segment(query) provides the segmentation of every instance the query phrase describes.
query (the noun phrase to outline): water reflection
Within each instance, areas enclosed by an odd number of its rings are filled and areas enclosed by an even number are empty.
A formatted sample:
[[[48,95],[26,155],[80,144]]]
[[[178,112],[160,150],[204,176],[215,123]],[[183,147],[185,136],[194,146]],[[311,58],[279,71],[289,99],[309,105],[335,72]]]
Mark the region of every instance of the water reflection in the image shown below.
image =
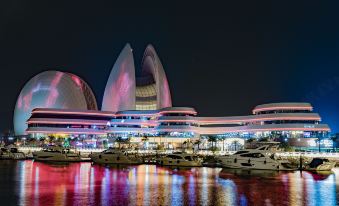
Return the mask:
[[[169,168],[152,165],[145,165],[122,167],[105,167],[88,163],[78,163],[63,165],[53,165],[30,161],[18,161],[10,164],[16,164],[13,168],[13,183],[18,200],[15,204],[24,205],[153,205],[335,205],[337,201],[336,192],[336,177],[339,172],[336,168],[333,173],[285,172],[228,170],[217,168]],[[0,178],[9,178],[0,176]]]

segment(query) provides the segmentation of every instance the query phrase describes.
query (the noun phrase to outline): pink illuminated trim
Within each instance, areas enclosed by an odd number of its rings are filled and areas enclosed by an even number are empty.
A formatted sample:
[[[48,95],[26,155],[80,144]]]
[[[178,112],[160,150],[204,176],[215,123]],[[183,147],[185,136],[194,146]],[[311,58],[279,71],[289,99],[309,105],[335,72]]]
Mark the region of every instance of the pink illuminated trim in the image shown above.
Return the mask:
[[[253,132],[257,131],[261,132],[266,131],[330,131],[330,129],[326,128],[269,128],[265,129],[245,129],[227,130],[223,131],[221,128],[220,131],[207,130],[202,132],[203,133],[219,133],[236,132]]]
[[[153,123],[154,124],[150,123],[140,123],[126,122],[111,122],[111,126],[116,125],[135,125],[150,126],[156,126],[159,124]]]
[[[319,120],[320,122],[321,118],[317,117],[273,117],[271,118],[262,118],[250,119],[252,118],[247,119],[229,120],[199,120],[199,122],[250,122],[259,121],[276,120]]]
[[[260,118],[250,119],[252,118],[245,119],[227,120],[189,120],[181,120],[183,119],[177,120],[172,120],[174,119],[169,120],[161,119],[163,120],[158,120],[158,122],[196,122],[201,124],[206,123],[212,123],[217,122],[215,123],[224,122],[228,122],[226,123],[233,122],[249,122],[258,121],[277,120],[319,120],[320,122],[321,118],[319,117],[273,117],[269,118]]]
[[[192,114],[197,114],[197,112],[193,111],[176,111],[172,110],[174,111],[160,111],[159,114],[168,113],[177,113]]]
[[[255,109],[254,108],[253,113],[255,113],[261,111],[269,111],[273,110],[288,109],[304,110],[311,110],[314,108],[311,106],[278,106],[274,107],[267,107]]]
[[[36,110],[36,109],[32,111],[32,114],[37,113],[43,113],[62,114],[66,114],[83,115],[87,115],[106,116],[114,117],[125,116],[158,116],[165,113],[175,113],[192,114],[196,115],[197,113],[198,112],[192,111],[176,111],[178,110],[172,111],[162,111],[154,113],[132,113],[128,114],[120,113],[109,113],[93,112],[83,111],[85,112],[75,111],[69,111],[51,110]]]
[[[107,123],[107,121],[103,122],[82,122],[66,121],[42,121],[35,120],[31,121],[27,121],[28,124],[40,123],[45,124],[72,124],[89,125],[106,125]]]
[[[96,112],[82,112],[70,111],[66,111],[46,110],[42,111],[38,110],[34,110],[33,109],[32,114],[37,113],[46,113],[51,114],[49,113],[56,114],[66,114],[83,115],[88,115],[105,116],[114,117],[115,115],[114,113],[108,114]]]
[[[157,116],[158,114],[159,113],[155,113],[151,114],[115,114],[114,116],[118,117],[125,116]]]
[[[198,120],[158,120],[158,122],[201,122]]]
[[[106,132],[91,132],[85,131],[81,132],[75,131],[37,131],[39,130],[35,131],[32,131],[26,130],[27,133],[52,133],[67,134],[91,134],[104,135],[108,133]]]

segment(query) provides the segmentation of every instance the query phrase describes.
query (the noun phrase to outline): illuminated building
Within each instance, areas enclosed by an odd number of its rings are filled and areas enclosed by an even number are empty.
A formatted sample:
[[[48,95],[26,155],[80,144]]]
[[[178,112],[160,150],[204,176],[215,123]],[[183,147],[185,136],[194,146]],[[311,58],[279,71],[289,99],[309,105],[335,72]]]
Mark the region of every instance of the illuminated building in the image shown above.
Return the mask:
[[[30,117],[32,109],[37,108],[48,108],[71,109],[96,110],[98,109],[95,97],[91,89],[82,79],[75,75],[57,71],[45,71],[35,76],[27,82],[21,91],[17,100],[14,112],[14,130],[16,135],[20,135],[24,134],[27,127],[26,121]]]
[[[141,64],[141,75],[137,77],[135,73],[134,59],[131,47],[127,44],[118,57],[109,76],[104,93],[101,110],[97,109],[95,98],[91,90],[86,83],[77,76],[67,73],[52,71],[44,72],[36,76],[28,82],[20,93],[15,110],[14,121],[15,130],[17,134],[25,133],[38,138],[53,135],[57,135],[62,137],[79,138],[83,141],[93,142],[118,138],[129,138],[132,143],[138,143],[147,136],[150,142],[158,144],[172,145],[181,144],[188,139],[194,139],[211,136],[229,139],[236,138],[240,139],[270,137],[281,137],[285,139],[313,138],[326,137],[330,130],[327,124],[322,124],[320,116],[313,112],[313,107],[308,103],[278,103],[258,105],[253,110],[251,115],[245,116],[219,117],[200,117],[193,108],[185,107],[172,107],[171,97],[168,82],[162,65],[153,47],[147,46]]]
[[[115,63],[112,70],[106,85],[101,110],[104,111],[110,111],[114,112],[128,110],[154,110],[172,106],[170,92],[168,82],[163,68],[159,58],[156,53],[153,47],[150,45],[146,48],[142,62],[142,76],[135,78],[135,72],[134,61],[131,47],[128,43],[123,49]]]
[[[52,109],[33,109],[31,118],[27,121],[28,125],[27,133],[31,134],[36,137],[51,134],[65,134],[72,137],[83,137],[96,138],[100,137],[109,138],[130,138],[132,142],[136,143],[141,142],[143,137],[150,137],[150,142],[168,144],[174,144],[181,143],[187,139],[198,138],[204,136],[215,136],[229,138],[258,138],[272,136],[277,136],[285,138],[312,138],[325,137],[330,130],[327,124],[320,124],[321,118],[317,113],[312,113],[312,108],[310,104],[306,103],[279,103],[275,104],[270,104],[260,105],[254,108],[253,115],[243,116],[221,117],[199,117],[193,108],[181,107],[170,107],[157,110],[133,110],[113,112],[78,110]]]

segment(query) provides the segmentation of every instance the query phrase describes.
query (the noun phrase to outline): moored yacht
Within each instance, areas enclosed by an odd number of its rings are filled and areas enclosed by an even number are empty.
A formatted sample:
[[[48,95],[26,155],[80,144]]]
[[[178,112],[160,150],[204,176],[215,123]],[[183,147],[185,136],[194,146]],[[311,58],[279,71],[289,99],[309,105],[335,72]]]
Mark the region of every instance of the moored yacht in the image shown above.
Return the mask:
[[[0,159],[11,159],[11,157],[10,153],[8,149],[4,147],[1,147],[0,150]]]
[[[19,151],[17,147],[10,145],[9,147],[8,145],[8,150],[10,154],[11,159],[18,160],[22,160],[26,159],[26,155],[22,152]]]
[[[197,155],[184,153],[172,153],[174,154],[169,154],[164,156],[157,159],[157,163],[164,166],[169,166],[196,167],[202,166],[202,161]]]
[[[238,169],[249,169],[270,170],[296,170],[297,166],[292,165],[289,161],[285,160],[279,160],[275,157],[275,153],[269,149],[269,145],[265,145],[260,147],[256,149],[247,149],[241,150],[232,155],[218,157],[218,160],[222,167]]]
[[[70,151],[70,149],[68,149],[56,146],[51,146],[46,148],[41,151],[33,152],[33,159],[37,161],[54,162],[78,162],[82,161],[80,155],[80,154]]]
[[[143,163],[142,159],[135,154],[131,154],[126,151],[123,150],[110,148],[110,149],[105,150],[102,152],[98,153],[94,153],[90,155],[90,157],[94,163],[103,164],[139,164]]]
[[[18,152],[18,148],[14,146],[8,146],[6,147],[1,147],[0,150],[0,159],[4,159],[21,160],[26,159],[26,157],[24,153],[19,151]]]

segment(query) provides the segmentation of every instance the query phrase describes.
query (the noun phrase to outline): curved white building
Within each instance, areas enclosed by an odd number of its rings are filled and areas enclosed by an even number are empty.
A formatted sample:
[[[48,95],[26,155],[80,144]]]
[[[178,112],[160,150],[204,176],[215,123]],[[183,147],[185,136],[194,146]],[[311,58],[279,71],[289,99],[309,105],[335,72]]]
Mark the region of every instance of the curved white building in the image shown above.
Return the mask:
[[[327,124],[322,124],[320,116],[316,113],[313,113],[310,105],[306,107],[299,106],[307,103],[292,103],[279,103],[264,106],[260,105],[253,110],[254,115],[226,117],[199,117],[193,108],[185,107],[169,107],[158,110],[148,110],[140,111],[134,110],[114,112],[49,109],[34,109],[31,117],[28,121],[28,127],[27,132],[32,134],[39,135],[59,133],[73,136],[82,135],[87,135],[92,138],[96,136],[132,138],[132,141],[139,142],[143,136],[152,137],[154,141],[159,143],[170,142],[181,142],[186,139],[194,138],[198,138],[202,136],[218,136],[228,138],[255,138],[268,137],[297,138],[315,138],[326,137],[330,129]],[[258,108],[266,108],[258,112]],[[278,104],[283,106],[278,108]]]
[[[136,87],[135,76],[134,60],[133,58],[132,49],[128,43],[122,50],[113,67],[108,79],[104,93],[101,110],[104,111],[110,111],[115,112],[123,110],[135,110],[135,91]]]
[[[146,110],[159,109],[172,106],[171,96],[169,87],[165,72],[158,56],[155,51],[154,47],[152,45],[148,45],[144,53],[144,56],[142,62],[142,73],[144,77],[148,77],[152,81],[147,84],[147,89],[145,92],[145,84],[137,86],[137,91],[139,91],[137,98],[137,109]],[[144,101],[147,97],[150,101]]]
[[[128,110],[154,110],[172,106],[171,97],[168,82],[162,65],[158,56],[155,51],[154,47],[149,44],[146,48],[142,62],[142,76],[135,78],[135,69],[132,49],[128,43],[121,52],[113,67],[107,82],[104,94],[101,110],[114,112]]]
[[[31,112],[34,108],[49,108],[72,109],[97,110],[97,106],[95,97],[92,91],[86,83],[82,79],[75,75],[57,71],[45,71],[35,76],[27,82],[21,91],[17,100],[14,112],[14,130],[16,135],[24,135],[27,128],[26,121],[30,118]]]
[[[295,102],[263,104],[255,107],[251,115],[223,117],[204,117],[198,116],[194,108],[186,107],[172,107],[171,95],[164,69],[154,48],[150,44],[145,50],[141,65],[141,75],[136,78],[133,51],[128,43],[122,50],[113,67],[108,79],[104,92],[101,110],[98,110],[93,92],[85,82],[78,77],[72,74],[55,71],[42,72],[31,79],[23,88],[18,98],[14,114],[14,121],[15,133],[18,135],[26,133],[38,138],[43,136],[56,135],[78,139],[82,143],[117,137],[131,138],[131,142],[140,142],[143,137],[152,137],[152,141],[163,144],[181,143],[187,139],[203,137],[244,138],[280,137],[284,139],[317,138],[326,137],[330,131],[329,125],[321,123],[320,115],[313,112],[312,104]]]

